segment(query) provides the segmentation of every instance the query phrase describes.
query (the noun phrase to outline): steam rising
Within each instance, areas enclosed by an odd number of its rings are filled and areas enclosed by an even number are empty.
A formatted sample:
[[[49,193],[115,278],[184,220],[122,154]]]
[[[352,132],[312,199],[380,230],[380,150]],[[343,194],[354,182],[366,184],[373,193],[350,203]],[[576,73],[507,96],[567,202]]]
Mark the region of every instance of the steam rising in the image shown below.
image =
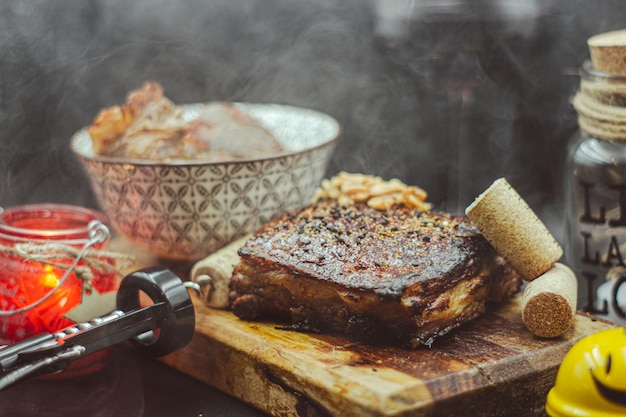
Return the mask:
[[[625,17],[619,1],[453,0],[440,1],[398,0],[283,0],[89,1],[40,2],[32,0],[11,0],[0,4],[0,127],[0,206],[47,201],[95,205],[84,174],[67,149],[71,134],[89,123],[100,108],[121,102],[128,91],[151,79],[161,82],[172,99],[179,103],[217,100],[284,103],[317,109],[335,116],[343,126],[343,136],[328,175],[341,170],[370,173],[424,187],[437,207],[458,211],[497,177],[504,176],[536,207],[557,207],[560,202],[560,172],[565,155],[565,143],[577,126],[568,99],[579,81],[573,74],[587,55],[585,40],[592,33],[619,27]]]

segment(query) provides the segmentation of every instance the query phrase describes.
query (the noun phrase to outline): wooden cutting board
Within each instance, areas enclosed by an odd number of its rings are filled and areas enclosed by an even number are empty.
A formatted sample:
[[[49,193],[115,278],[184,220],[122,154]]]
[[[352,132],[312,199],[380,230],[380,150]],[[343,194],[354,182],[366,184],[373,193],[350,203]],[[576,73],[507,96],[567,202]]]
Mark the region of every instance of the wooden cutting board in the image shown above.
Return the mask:
[[[550,340],[536,338],[524,328],[520,315],[520,296],[436,342],[433,347],[413,350],[357,344],[340,337],[320,336],[282,330],[274,323],[253,323],[240,320],[228,311],[209,309],[194,299],[197,320],[195,337],[188,346],[162,359],[167,364],[274,416],[508,416],[537,416],[542,414],[547,393],[553,385],[560,362],[574,342],[586,335],[615,326],[579,312],[573,327],[561,338]]]

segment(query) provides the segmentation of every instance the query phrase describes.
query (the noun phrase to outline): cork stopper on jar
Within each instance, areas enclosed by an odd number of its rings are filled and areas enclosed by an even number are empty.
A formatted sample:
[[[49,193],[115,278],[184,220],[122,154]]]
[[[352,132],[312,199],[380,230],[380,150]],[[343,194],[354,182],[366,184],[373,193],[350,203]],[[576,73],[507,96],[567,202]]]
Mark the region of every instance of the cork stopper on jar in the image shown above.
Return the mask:
[[[626,74],[626,30],[618,30],[595,35],[588,39],[588,44],[591,60],[595,69],[600,71],[617,74]]]
[[[561,257],[563,253],[562,249],[545,226],[521,197],[503,177],[497,180],[466,209],[466,214],[472,222],[497,251],[506,258],[520,275],[526,280],[533,280],[551,268]]]

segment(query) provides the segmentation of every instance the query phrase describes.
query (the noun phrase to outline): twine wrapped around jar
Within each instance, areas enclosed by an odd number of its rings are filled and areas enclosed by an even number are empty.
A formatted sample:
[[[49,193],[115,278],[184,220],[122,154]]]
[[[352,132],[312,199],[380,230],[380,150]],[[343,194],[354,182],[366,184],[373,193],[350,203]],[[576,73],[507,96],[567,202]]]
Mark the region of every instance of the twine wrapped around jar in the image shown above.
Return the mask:
[[[26,261],[32,261],[66,270],[71,269],[73,262],[78,256],[86,265],[78,265],[73,269],[76,276],[84,281],[86,290],[90,290],[90,285],[95,273],[107,274],[112,273],[123,276],[122,270],[130,266],[134,263],[134,256],[110,251],[87,248],[80,257],[81,249],[62,243],[47,243],[43,244],[29,243],[23,243],[12,246],[0,245],[0,252],[6,254],[21,258]],[[58,262],[62,260],[67,260],[68,263]],[[108,261],[115,261],[113,265]]]
[[[88,225],[89,238],[80,249],[67,244],[56,242],[34,243],[29,242],[19,243],[9,246],[0,244],[0,253],[12,256],[25,261],[35,262],[65,270],[57,285],[43,297],[23,307],[12,310],[0,310],[0,316],[8,316],[28,311],[40,305],[54,294],[63,284],[72,272],[83,281],[82,291],[88,293],[92,291],[93,280],[95,275],[112,274],[122,275],[121,268],[130,266],[134,261],[134,256],[93,248],[93,246],[108,240],[109,234],[108,228],[98,220],[94,220]],[[84,265],[78,265],[81,260]]]
[[[626,140],[626,30],[618,30],[595,35],[588,39],[588,43],[591,60],[583,64],[583,71],[580,88],[573,100],[573,105],[578,114],[578,121],[580,129],[588,135],[595,138],[607,140]]]
[[[578,91],[573,100],[573,105],[578,114],[578,121],[580,129],[590,136],[600,139],[609,140],[626,140],[626,75],[601,72],[594,69],[591,63],[587,62],[583,66],[584,74]]]

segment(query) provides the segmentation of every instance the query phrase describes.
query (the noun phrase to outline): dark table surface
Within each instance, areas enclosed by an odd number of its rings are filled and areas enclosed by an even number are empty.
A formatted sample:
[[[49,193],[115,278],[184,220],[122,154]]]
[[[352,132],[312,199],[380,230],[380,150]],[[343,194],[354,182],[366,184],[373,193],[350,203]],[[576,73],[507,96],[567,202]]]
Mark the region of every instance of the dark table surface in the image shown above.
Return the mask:
[[[105,368],[89,375],[61,378],[32,380],[8,388],[0,393],[0,416],[22,417],[39,416],[54,416],[71,417],[75,416],[106,417],[205,417],[216,416],[225,417],[244,416],[257,417],[265,414],[215,389],[163,364],[157,360],[144,357],[140,354],[126,347],[117,347],[112,352],[111,358]]]

